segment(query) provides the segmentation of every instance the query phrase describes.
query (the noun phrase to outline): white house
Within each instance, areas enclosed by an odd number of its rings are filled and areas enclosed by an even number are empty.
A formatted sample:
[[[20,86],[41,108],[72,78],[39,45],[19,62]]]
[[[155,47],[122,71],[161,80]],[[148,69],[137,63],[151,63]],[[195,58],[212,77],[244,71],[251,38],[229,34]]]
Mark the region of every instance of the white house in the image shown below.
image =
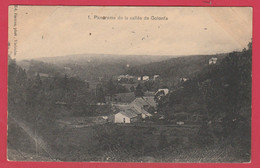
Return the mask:
[[[188,80],[187,78],[182,78],[184,77],[180,78],[180,82],[184,82]]]
[[[126,109],[128,110],[121,111],[115,115],[115,117],[114,122],[117,123],[129,123],[136,122],[140,119],[140,115],[136,113],[136,112],[131,109]]]
[[[143,81],[148,81],[149,80],[149,76],[143,76]]]
[[[214,64],[216,64],[218,59],[218,58],[213,57],[209,59],[209,65]]]
[[[167,95],[169,93],[169,89],[165,88],[166,89],[158,89],[158,90],[155,94],[155,95],[159,93],[164,93],[162,94]]]

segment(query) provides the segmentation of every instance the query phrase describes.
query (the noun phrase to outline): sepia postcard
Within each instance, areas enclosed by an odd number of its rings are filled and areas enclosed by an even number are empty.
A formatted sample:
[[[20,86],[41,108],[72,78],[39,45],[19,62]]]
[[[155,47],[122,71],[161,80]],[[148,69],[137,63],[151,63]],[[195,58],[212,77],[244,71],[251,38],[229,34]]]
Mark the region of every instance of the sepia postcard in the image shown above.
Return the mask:
[[[252,7],[137,7],[95,6],[40,6],[10,5],[8,12],[8,128],[7,157],[9,161],[106,162],[220,163],[247,163],[251,161],[251,104],[252,76]]]

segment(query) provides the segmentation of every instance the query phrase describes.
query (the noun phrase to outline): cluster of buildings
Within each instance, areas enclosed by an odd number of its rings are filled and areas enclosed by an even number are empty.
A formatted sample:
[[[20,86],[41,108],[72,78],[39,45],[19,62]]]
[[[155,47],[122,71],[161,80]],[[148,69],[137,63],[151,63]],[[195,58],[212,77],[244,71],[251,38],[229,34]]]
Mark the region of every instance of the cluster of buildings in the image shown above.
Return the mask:
[[[154,99],[154,97],[137,97],[139,98],[135,98],[130,104],[124,105],[117,105],[117,107],[119,110],[119,112],[115,114],[114,121],[116,123],[131,123],[140,121],[147,118],[152,117],[152,113],[155,112],[156,108],[156,103]]]
[[[132,97],[135,95],[129,95],[135,93],[126,93],[122,96],[124,97],[128,97],[128,99],[124,99],[118,100],[114,105],[118,110],[119,108],[119,112],[115,114],[114,118],[114,122],[117,123],[131,123],[140,121],[153,116],[153,114],[156,114],[157,106],[157,104],[155,100],[155,96],[157,96],[157,98],[160,98],[169,94],[169,89],[160,89],[156,92],[151,94],[150,92],[145,92],[143,97],[136,97],[138,98]],[[116,97],[119,98],[119,96]]]
[[[144,81],[155,80],[153,81],[159,80],[160,76],[159,75],[155,75],[150,78],[150,76],[144,75],[146,76],[142,76],[137,78],[139,82],[140,81]]]
[[[209,65],[216,64],[218,59],[219,58],[213,57],[209,59]]]
[[[122,82],[132,82],[136,80],[137,79],[139,81],[144,81],[155,80],[153,81],[159,80],[160,76],[158,75],[150,76],[146,75],[137,77],[126,74],[127,75],[121,75],[117,76],[117,81]]]
[[[125,75],[119,75],[117,78],[118,81],[121,82],[133,82],[135,78],[135,77],[127,74]]]

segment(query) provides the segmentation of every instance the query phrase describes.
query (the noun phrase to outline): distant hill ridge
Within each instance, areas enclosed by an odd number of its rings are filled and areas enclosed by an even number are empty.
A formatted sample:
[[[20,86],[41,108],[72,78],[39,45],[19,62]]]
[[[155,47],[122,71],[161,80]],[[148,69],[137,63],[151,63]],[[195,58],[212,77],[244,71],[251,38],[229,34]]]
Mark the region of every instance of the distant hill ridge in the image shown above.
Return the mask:
[[[215,64],[219,64],[223,58],[224,58],[229,54],[218,54],[214,55],[201,55],[185,56],[172,58],[158,62],[154,62],[142,65],[135,66],[128,69],[125,73],[132,75],[138,75],[140,76],[147,75],[151,76],[156,75],[160,75],[161,78],[166,79],[172,80],[176,82],[180,78],[190,78],[201,71],[206,67],[209,66],[209,59],[214,58],[212,57],[217,58],[217,63]]]
[[[72,76],[77,76],[85,80],[97,80],[98,77],[109,78],[112,76],[123,74],[130,74],[136,76],[149,75],[151,76],[157,74],[164,78],[174,78],[175,82],[179,77],[189,77],[190,75],[200,71],[206,66],[208,65],[208,60],[212,57],[216,57],[220,60],[228,54],[208,55],[178,56],[160,56],[138,55],[121,55],[99,54],[78,54],[74,55],[61,56],[53,57],[49,57],[39,58],[32,60],[27,60],[19,61],[18,65],[32,73],[39,72],[51,74],[66,74]]]
[[[156,56],[157,55],[150,56],[152,55],[126,55],[108,54],[75,54],[73,55],[69,55],[52,57],[48,57],[36,58],[35,60],[56,64],[66,64],[71,63],[84,64],[92,62],[98,62],[102,63],[106,62],[108,63],[113,62],[130,63],[134,65],[143,64],[160,61],[165,60],[172,58],[177,56],[160,55]]]

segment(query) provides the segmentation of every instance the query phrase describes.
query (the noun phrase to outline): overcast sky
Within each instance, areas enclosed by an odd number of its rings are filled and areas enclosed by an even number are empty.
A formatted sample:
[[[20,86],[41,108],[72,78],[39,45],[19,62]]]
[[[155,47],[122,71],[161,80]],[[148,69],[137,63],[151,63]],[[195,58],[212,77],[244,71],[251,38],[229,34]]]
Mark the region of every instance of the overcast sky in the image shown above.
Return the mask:
[[[252,36],[252,9],[248,7],[182,7],[80,7],[46,6],[43,7],[34,6],[19,6],[16,12],[13,7],[9,7],[9,41],[10,43],[9,54],[16,59],[28,59],[42,57],[49,57],[76,54],[86,54],[93,53],[97,54],[142,55],[180,55],[211,54],[229,52],[235,50],[241,50],[246,47]],[[107,20],[93,19],[94,15],[101,16],[111,16],[115,17],[122,16],[132,17],[137,16],[143,17],[148,16],[150,20]],[[167,17],[169,20],[151,20],[151,16]],[[17,40],[16,49],[16,55],[14,55],[14,40]],[[17,13],[16,25],[14,25],[14,12]],[[17,36],[14,38],[14,28],[17,28]],[[87,19],[89,15],[91,19]]]

